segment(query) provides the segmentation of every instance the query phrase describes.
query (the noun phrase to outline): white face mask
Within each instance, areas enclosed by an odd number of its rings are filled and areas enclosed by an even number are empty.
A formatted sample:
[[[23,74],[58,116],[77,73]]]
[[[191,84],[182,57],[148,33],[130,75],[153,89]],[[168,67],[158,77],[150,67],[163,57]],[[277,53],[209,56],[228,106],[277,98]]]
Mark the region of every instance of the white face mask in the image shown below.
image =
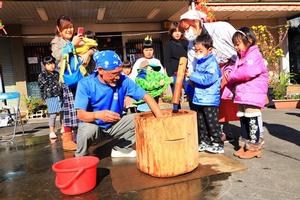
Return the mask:
[[[194,33],[194,30],[193,32],[192,27],[188,27],[190,28],[186,31],[185,31],[184,35],[187,40],[190,41],[194,41],[197,37],[198,35]]]
[[[205,56],[202,54],[198,54],[200,55],[195,55],[195,57],[198,61],[199,60]]]

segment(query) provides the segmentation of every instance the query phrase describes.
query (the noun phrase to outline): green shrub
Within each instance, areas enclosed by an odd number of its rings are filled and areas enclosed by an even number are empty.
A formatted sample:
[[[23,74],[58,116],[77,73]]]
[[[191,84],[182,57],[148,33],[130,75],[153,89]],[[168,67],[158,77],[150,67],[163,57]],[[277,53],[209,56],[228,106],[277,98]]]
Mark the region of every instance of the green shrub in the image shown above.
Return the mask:
[[[167,103],[171,103],[172,101],[172,96],[164,95],[166,96],[164,96],[161,98],[163,102]]]
[[[33,114],[37,112],[39,110],[47,110],[47,106],[45,102],[45,101],[40,98],[33,97],[29,96],[28,98],[25,98],[25,101],[29,114]]]
[[[274,99],[276,100],[285,99],[289,98],[290,100],[290,96],[287,96],[287,87],[290,83],[294,81],[293,77],[296,75],[294,73],[290,73],[280,72],[279,76],[277,79],[273,79],[273,80],[270,85],[273,89]]]

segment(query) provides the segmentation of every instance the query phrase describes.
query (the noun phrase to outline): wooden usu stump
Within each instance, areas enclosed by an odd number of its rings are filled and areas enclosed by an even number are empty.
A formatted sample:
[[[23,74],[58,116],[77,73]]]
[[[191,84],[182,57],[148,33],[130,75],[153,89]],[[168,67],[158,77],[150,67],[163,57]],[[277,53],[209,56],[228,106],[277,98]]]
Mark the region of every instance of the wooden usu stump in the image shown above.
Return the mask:
[[[176,113],[172,113],[172,110],[162,110],[166,116],[159,118],[155,118],[151,112],[148,112],[137,114],[135,118],[136,130],[136,140],[137,162],[137,168],[143,172],[156,177],[170,177],[175,176],[189,172],[195,169],[199,165],[198,156],[198,140],[197,127],[196,112],[189,110],[180,110]]]

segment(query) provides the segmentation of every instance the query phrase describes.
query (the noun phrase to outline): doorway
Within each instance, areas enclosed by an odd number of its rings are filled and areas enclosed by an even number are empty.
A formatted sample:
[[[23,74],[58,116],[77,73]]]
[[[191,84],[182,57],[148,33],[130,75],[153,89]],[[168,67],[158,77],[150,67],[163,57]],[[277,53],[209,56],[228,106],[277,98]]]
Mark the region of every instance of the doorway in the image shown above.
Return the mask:
[[[297,26],[293,26],[289,28],[288,35],[289,50],[290,56],[289,58],[290,62],[290,72],[295,73],[296,75],[294,78],[297,83],[300,84],[300,22],[299,23]],[[300,17],[299,16],[299,21],[300,21]]]
[[[123,61],[123,50],[122,41],[122,37],[120,32],[110,32],[108,33],[96,33],[96,38],[98,45],[98,50],[112,50],[116,52]]]

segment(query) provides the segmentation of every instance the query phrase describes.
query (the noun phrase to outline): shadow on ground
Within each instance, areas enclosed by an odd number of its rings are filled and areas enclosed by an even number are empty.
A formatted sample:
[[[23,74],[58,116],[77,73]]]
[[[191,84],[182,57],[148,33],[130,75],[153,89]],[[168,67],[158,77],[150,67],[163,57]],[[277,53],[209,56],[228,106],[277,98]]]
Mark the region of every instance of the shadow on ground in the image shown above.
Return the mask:
[[[300,117],[300,113],[296,113],[288,112],[289,113],[284,113],[286,114],[295,116]]]
[[[238,143],[240,135],[240,127],[232,124],[226,123],[226,125],[225,123],[223,127],[223,131],[226,135],[226,139],[230,142],[229,143],[233,145],[234,149],[237,150],[239,149],[239,143]]]
[[[99,184],[104,178],[110,174],[110,173],[109,169],[100,167],[101,168],[97,168],[97,178],[96,183],[97,181],[96,185],[100,185]]]
[[[48,129],[49,127],[48,125],[42,126],[37,126],[33,128],[32,128],[28,126],[28,128],[25,124],[24,127],[24,134],[32,134],[37,132],[41,130]],[[10,126],[6,127],[1,127],[0,130],[0,134],[3,135],[9,135],[13,133],[14,126]],[[21,126],[17,126],[15,135],[19,135],[23,134],[22,128]]]
[[[288,126],[277,124],[273,124],[264,122],[264,126],[268,129],[269,134],[278,138],[295,144],[299,146],[300,146],[300,131],[293,128],[288,127]],[[295,112],[294,114],[296,114]]]
[[[74,152],[64,152],[61,147],[61,140],[56,140],[53,144],[49,140],[48,135],[38,136],[34,137],[27,135],[22,137],[17,138],[13,144],[3,144],[0,156],[0,199],[28,199],[29,195],[31,199],[43,199],[46,195],[48,199],[63,199],[67,200],[80,199],[89,199],[93,200],[100,199],[120,199],[129,200],[134,199],[138,200],[157,199],[163,199],[160,197],[168,197],[166,199],[196,200],[201,199],[212,199],[218,196],[222,196],[221,192],[223,187],[219,181],[227,180],[231,174],[227,173],[209,176],[198,179],[186,181],[174,184],[137,191],[132,191],[125,193],[117,193],[112,185],[111,174],[110,168],[117,165],[122,165],[131,164],[135,160],[123,159],[112,159],[108,157],[104,159],[102,158],[97,169],[97,180],[96,187],[91,191],[81,195],[71,196],[63,195],[55,185],[55,178],[56,174],[52,170],[52,165],[58,161],[68,158],[73,157]],[[107,154],[98,156],[103,157],[110,155],[110,147],[114,145],[114,140],[110,143],[106,143],[102,148],[106,149]]]

